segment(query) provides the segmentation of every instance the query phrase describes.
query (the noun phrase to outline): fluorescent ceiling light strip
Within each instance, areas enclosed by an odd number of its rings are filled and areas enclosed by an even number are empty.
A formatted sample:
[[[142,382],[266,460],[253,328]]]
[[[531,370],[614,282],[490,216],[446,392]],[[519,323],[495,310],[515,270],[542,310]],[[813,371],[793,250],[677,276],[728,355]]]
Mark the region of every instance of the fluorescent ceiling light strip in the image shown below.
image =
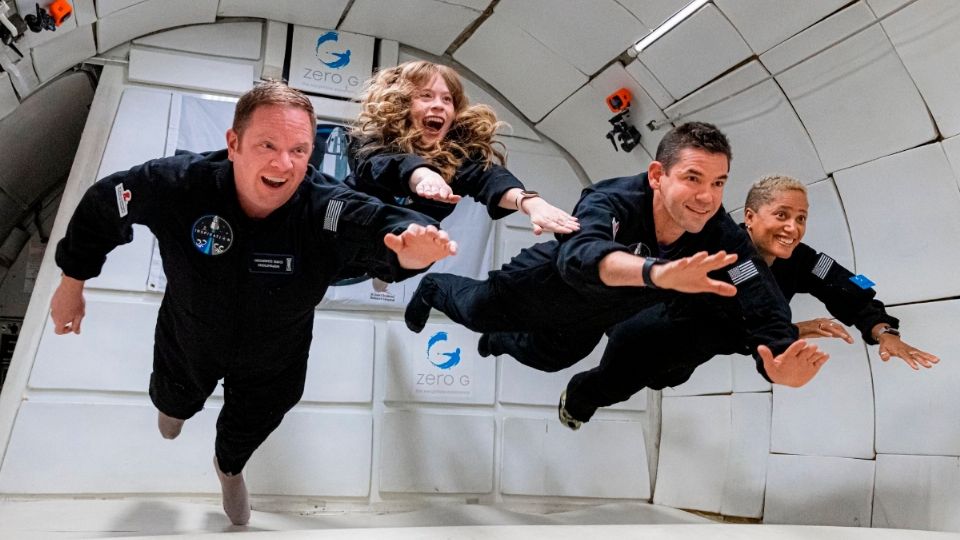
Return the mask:
[[[689,4],[671,17],[645,37],[636,43],[633,47],[634,54],[638,54],[662,36],[691,15],[701,7],[706,4],[709,0],[694,0]]]

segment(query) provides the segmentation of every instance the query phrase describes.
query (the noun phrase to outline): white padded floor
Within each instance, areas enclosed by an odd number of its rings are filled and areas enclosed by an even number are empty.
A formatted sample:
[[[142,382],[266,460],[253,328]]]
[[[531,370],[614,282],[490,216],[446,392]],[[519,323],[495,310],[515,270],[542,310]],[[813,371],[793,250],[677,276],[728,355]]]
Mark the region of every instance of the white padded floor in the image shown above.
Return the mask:
[[[499,506],[452,504],[437,504],[410,511],[345,511],[317,510],[288,513],[254,511],[248,527],[230,526],[216,501],[175,498],[140,498],[136,499],[84,500],[62,499],[0,500],[0,537],[21,540],[96,538],[157,538],[216,539],[239,533],[258,538],[309,539],[495,539],[510,538],[563,540],[641,538],[653,540],[669,539],[780,540],[810,538],[821,540],[929,540],[960,538],[958,534],[887,529],[720,524],[676,509],[639,503],[617,503],[558,511],[540,507],[533,511],[529,506],[520,510]]]

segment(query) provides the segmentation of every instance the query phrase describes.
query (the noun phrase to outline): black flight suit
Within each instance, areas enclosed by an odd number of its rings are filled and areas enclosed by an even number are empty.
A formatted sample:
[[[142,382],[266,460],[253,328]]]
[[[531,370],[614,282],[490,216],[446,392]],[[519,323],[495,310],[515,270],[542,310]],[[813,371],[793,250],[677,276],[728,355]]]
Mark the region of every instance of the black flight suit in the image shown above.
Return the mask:
[[[247,218],[238,202],[232,166],[224,150],[201,155],[188,153],[151,161],[100,180],[86,192],[57,248],[56,261],[66,275],[82,281],[99,275],[108,251],[132,240],[132,224],[146,224],[157,238],[167,282],[155,330],[154,364],[149,393],[157,408],[169,416],[185,420],[199,411],[221,377],[224,381],[224,405],[217,422],[216,456],[221,470],[238,474],[252,453],[280,423],[285,413],[299,401],[303,391],[315,309],[332,278],[347,265],[361,267],[384,280],[393,281],[418,273],[400,268],[396,255],[383,245],[384,234],[401,232],[409,223],[437,224],[421,214],[389,206],[326,179],[312,167],[291,199],[264,219]]]
[[[716,252],[722,250],[738,254],[739,260],[729,267],[712,273],[712,277],[737,284],[738,293],[732,303],[741,308],[754,341],[768,345],[777,355],[797,339],[797,330],[790,322],[790,309],[745,232],[721,209],[699,233],[686,233],[670,246],[657,246],[652,209],[653,194],[645,174],[613,179],[586,188],[574,211],[581,225],[580,231],[562,237],[560,242],[545,242],[524,250],[501,269],[491,272],[485,282],[447,274],[427,274],[411,301],[407,314],[422,312],[417,301],[440,310],[456,322],[485,335],[480,338],[480,354],[508,354],[524,364],[542,371],[557,371],[572,365],[593,351],[606,329],[649,306],[681,296],[714,297],[708,294],[689,295],[646,287],[609,287],[599,280],[599,261],[608,254],[617,251],[674,259],[689,256],[701,251]]]
[[[439,169],[417,154],[395,153],[384,151],[360,158],[357,153],[358,146],[354,144],[351,148],[352,164],[352,173],[345,182],[354,189],[376,197],[385,203],[403,206],[424,213],[440,222],[452,212],[456,205],[418,197],[409,187],[409,179],[416,168],[425,167],[439,173]],[[525,187],[508,169],[494,163],[485,168],[481,157],[464,159],[449,184],[453,192],[458,195],[471,197],[485,206],[491,219],[499,219],[516,211],[499,207],[499,203],[505,193],[514,188]]]
[[[734,313],[725,313],[705,304],[686,302],[682,299],[647,309],[610,330],[608,343],[599,367],[574,375],[567,387],[566,410],[578,420],[587,421],[598,408],[624,401],[645,386],[657,390],[678,385],[688,380],[696,368],[717,354],[750,354],[755,351],[756,343],[750,340],[741,318]],[[820,300],[831,314],[846,325],[856,325],[866,343],[875,344],[870,330],[877,324],[884,323],[896,328],[900,322],[885,312],[883,304],[875,299],[875,291],[871,288],[863,288],[851,281],[852,273],[829,257],[801,242],[788,259],[776,259],[770,268],[787,301],[798,293],[808,293]],[[757,370],[767,378],[760,363]]]

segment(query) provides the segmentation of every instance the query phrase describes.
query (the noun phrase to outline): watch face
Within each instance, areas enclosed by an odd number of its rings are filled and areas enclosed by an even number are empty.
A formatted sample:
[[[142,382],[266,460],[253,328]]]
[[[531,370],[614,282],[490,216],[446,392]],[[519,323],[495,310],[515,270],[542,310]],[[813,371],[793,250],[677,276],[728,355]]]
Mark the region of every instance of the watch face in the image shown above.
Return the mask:
[[[879,331],[878,335],[888,334],[892,335],[900,337],[899,336],[901,335],[899,330],[891,327],[887,327]]]

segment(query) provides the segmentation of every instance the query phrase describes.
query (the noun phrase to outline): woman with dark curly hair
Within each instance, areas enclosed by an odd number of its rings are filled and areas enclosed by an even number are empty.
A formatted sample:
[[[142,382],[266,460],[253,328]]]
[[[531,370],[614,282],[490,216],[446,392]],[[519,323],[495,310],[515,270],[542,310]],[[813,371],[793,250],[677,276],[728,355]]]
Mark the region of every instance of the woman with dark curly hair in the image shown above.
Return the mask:
[[[501,143],[494,140],[497,129],[504,125],[489,106],[478,104],[470,105],[458,73],[450,67],[425,61],[413,61],[379,71],[368,83],[361,100],[361,112],[351,131],[351,152],[353,174],[346,183],[355,189],[373,195],[386,202],[411,208],[439,220],[449,215],[462,196],[470,196],[486,206],[491,219],[498,219],[518,210],[529,216],[535,234],[546,232],[569,233],[580,229],[576,218],[548,203],[535,192],[525,190],[523,184],[505,168],[505,157]]]

